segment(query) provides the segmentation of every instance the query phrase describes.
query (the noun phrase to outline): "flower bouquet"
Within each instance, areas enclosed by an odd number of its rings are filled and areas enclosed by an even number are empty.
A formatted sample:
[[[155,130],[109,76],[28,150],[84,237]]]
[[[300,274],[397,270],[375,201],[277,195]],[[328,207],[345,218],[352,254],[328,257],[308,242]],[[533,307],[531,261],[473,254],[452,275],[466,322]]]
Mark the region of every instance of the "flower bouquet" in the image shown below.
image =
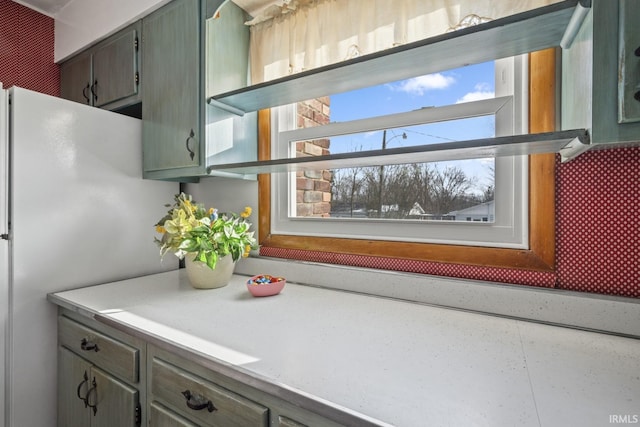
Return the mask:
[[[250,207],[246,207],[242,213],[218,213],[217,209],[212,208],[208,209],[192,200],[192,196],[184,193],[176,194],[174,204],[165,206],[170,208],[167,214],[159,220],[156,226],[156,231],[162,234],[161,238],[155,238],[155,242],[160,248],[160,253],[162,257],[168,252],[172,252],[182,260],[188,252],[194,254],[194,261],[201,262],[207,265],[210,269],[214,269],[219,259],[226,256],[231,256],[234,262],[243,257],[247,257],[250,250],[257,248],[257,242],[254,236],[254,231],[249,231],[252,225],[247,220],[252,211]]]

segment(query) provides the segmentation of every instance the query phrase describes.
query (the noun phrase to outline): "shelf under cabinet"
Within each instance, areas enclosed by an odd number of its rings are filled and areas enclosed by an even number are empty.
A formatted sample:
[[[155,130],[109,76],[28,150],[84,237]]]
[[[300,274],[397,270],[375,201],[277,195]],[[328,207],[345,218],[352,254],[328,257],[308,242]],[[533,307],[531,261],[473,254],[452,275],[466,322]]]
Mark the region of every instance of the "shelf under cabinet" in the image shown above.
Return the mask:
[[[223,105],[239,114],[343,92],[473,64],[569,44],[573,30],[578,26],[591,4],[591,0],[566,0],[557,3],[422,40],[325,66],[213,96],[208,99],[218,106]]]
[[[588,132],[584,129],[576,129],[548,133],[528,134],[424,145],[334,154],[328,155],[278,159],[210,166],[207,170],[208,173],[222,172],[244,174],[273,173],[360,167],[455,160],[547,153],[560,153],[564,161],[578,153],[588,149],[590,140]]]

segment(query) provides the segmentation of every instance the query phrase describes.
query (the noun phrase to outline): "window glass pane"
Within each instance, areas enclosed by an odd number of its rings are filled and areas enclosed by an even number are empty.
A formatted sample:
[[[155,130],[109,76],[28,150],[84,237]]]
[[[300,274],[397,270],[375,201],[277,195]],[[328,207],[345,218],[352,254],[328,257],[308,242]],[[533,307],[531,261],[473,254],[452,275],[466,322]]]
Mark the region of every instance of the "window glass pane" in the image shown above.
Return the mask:
[[[493,198],[495,183],[494,174],[495,164],[493,158],[419,164],[391,165],[345,169],[329,171],[299,172],[296,177],[296,200],[294,217],[359,218],[447,221],[472,221],[492,223],[495,217],[495,205]],[[470,139],[489,138],[495,136],[495,116],[486,116],[370,132],[362,132],[313,140],[292,142],[296,157],[312,156],[359,151],[384,149]]]
[[[296,217],[351,218],[368,219],[450,221],[471,221],[493,223],[495,216],[493,159],[481,160],[465,160],[445,162],[339,169],[328,171],[297,172],[296,181]],[[481,177],[472,174],[474,170],[482,173]]]
[[[330,97],[331,115],[331,122],[339,122],[363,118],[411,111],[423,108],[447,105],[495,97],[495,62],[487,62],[438,73],[413,78],[381,85],[333,95]]]
[[[493,159],[477,159],[433,164],[391,165],[375,167],[297,173],[295,183],[295,207],[290,214],[295,217],[340,217],[493,222],[495,214],[493,198],[495,165]],[[308,101],[298,104],[298,128],[323,125],[332,122],[343,122],[495,97],[495,69],[493,61],[457,69]],[[374,131],[359,132],[308,141],[293,141],[290,150],[296,157],[393,148],[472,139],[490,138],[495,136],[495,116],[491,115],[429,124]]]
[[[308,141],[293,141],[296,145],[296,158],[310,155],[321,155],[394,148],[424,145],[447,142],[488,138],[493,138],[495,134],[495,117],[491,115],[471,118],[452,120],[444,122],[427,124],[380,130],[358,132]],[[319,148],[314,148],[311,145]]]

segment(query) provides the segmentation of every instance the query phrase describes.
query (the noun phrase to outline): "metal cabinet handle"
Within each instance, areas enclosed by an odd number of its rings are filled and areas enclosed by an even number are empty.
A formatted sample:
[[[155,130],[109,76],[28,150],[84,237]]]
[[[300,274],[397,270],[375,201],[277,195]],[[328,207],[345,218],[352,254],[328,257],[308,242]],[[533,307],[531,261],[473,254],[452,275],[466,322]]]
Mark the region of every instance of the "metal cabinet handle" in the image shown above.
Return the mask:
[[[80,382],[77,388],[77,397],[84,402],[85,406],[86,409],[87,405],[87,397],[88,391],[87,394],[86,392],[84,397],[81,396],[81,390],[83,386],[84,385],[88,383],[89,379],[86,371],[85,370],[83,377],[83,381]]]
[[[636,87],[636,90],[634,94],[634,99],[639,102],[640,102],[640,85],[639,83]],[[640,57],[640,46],[635,49],[634,53],[636,57]]]
[[[98,352],[99,350],[97,343],[92,342],[88,340],[86,339],[88,338],[83,338],[81,341],[81,349],[85,351],[93,351]]]
[[[207,409],[209,413],[217,410],[217,409],[210,400],[203,396],[198,394],[192,394],[189,389],[182,392],[183,396],[187,399],[186,404],[190,409],[195,410],[200,410]]]
[[[94,102],[97,102],[98,98],[98,96],[96,92],[98,84],[97,80],[95,80],[93,84],[92,86],[91,84],[91,92],[93,96],[94,100]]]
[[[191,128],[189,136],[186,140],[186,148],[189,153],[191,160],[193,160],[194,159],[195,153],[190,147],[189,142],[192,138],[193,140],[195,135],[193,128],[192,130]]]
[[[97,384],[94,376],[92,382],[92,386],[87,392],[85,399],[85,406],[88,407],[92,408],[93,412],[94,417],[95,416],[97,412]],[[92,394],[96,396],[94,400],[94,404],[89,403],[89,399]]]
[[[88,90],[90,89],[90,85],[88,82],[87,85],[84,89],[83,87],[82,93],[83,97],[87,100],[86,101],[88,105],[90,103],[90,99],[88,95]]]

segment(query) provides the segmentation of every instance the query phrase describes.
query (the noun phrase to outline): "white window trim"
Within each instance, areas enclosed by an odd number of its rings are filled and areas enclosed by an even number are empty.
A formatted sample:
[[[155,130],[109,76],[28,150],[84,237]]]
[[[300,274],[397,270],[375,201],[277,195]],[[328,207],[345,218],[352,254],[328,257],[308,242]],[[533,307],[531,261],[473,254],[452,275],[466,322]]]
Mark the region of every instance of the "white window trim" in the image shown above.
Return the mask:
[[[495,222],[438,222],[414,220],[398,220],[342,218],[293,217],[289,214],[295,211],[295,173],[272,174],[272,201],[271,232],[275,234],[374,240],[463,245],[523,249],[529,249],[528,210],[528,156],[496,157],[495,182],[496,205],[495,212]],[[496,61],[496,97],[514,97],[495,111],[487,110],[484,114],[496,114],[496,136],[528,133],[528,71],[527,54],[514,58],[508,58]],[[304,129],[295,129],[297,122],[295,104],[272,109],[272,141],[277,141],[272,147],[272,159],[291,156],[291,141],[312,139],[329,135],[320,126]],[[352,126],[369,126],[369,121],[378,129],[408,126],[408,121],[414,120],[414,112],[380,118],[360,120],[332,126],[333,134],[349,133]],[[451,118],[473,117],[478,115],[472,105],[456,104]]]

